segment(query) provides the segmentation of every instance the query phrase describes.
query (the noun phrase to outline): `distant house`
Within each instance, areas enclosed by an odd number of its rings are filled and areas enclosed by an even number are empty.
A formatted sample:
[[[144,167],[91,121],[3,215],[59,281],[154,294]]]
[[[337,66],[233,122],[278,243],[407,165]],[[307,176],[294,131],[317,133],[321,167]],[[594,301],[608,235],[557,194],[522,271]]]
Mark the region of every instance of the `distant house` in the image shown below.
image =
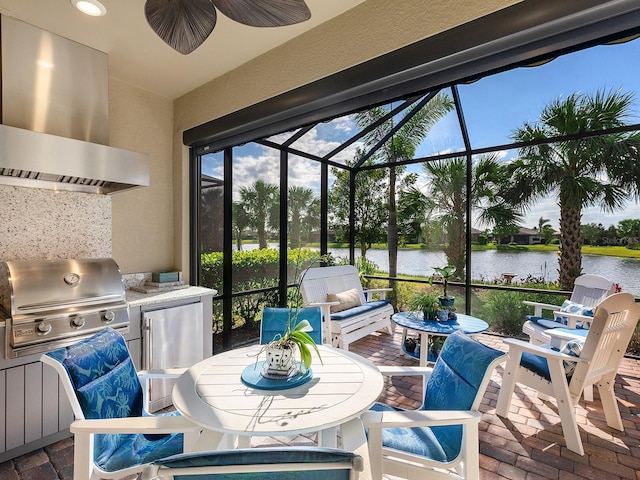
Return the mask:
[[[479,235],[483,233],[482,231],[472,227],[471,230],[471,242],[478,242],[479,240]]]
[[[515,243],[521,245],[529,245],[544,244],[544,236],[540,235],[538,231],[539,230],[520,227],[519,232],[511,236],[500,237],[500,244]]]
[[[314,243],[319,243],[320,241],[320,232],[318,231],[313,231],[311,232],[310,232],[308,237],[308,241]],[[327,241],[330,242],[335,242],[336,235],[334,230],[327,230]]]

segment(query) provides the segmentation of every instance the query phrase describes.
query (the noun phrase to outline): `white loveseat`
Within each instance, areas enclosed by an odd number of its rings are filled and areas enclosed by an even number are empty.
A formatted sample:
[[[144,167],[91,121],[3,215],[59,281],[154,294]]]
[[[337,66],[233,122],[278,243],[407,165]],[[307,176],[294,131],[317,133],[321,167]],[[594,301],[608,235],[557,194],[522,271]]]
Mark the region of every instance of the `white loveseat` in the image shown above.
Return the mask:
[[[322,307],[323,315],[323,339],[334,346],[348,350],[349,344],[377,330],[386,329],[389,334],[393,334],[391,320],[394,310],[389,300],[385,299],[385,293],[390,288],[363,290],[357,269],[350,265],[340,266],[311,268],[305,273],[300,286],[301,292],[305,305]],[[339,309],[347,304],[337,300],[332,301],[335,297],[357,299],[356,305],[337,312],[331,312],[331,306]],[[380,298],[376,300],[371,299],[374,293],[380,294]]]

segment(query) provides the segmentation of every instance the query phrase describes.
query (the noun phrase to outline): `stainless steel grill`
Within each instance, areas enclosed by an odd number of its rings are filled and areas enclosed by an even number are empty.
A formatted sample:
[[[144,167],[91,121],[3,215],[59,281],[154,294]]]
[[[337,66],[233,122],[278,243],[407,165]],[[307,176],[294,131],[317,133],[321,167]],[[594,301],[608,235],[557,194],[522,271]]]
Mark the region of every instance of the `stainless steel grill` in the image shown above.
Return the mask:
[[[0,304],[6,321],[5,358],[11,358],[48,351],[69,344],[94,333],[108,325],[124,333],[128,333],[129,319],[123,278],[114,259],[69,259],[50,261],[8,261],[0,263]]]

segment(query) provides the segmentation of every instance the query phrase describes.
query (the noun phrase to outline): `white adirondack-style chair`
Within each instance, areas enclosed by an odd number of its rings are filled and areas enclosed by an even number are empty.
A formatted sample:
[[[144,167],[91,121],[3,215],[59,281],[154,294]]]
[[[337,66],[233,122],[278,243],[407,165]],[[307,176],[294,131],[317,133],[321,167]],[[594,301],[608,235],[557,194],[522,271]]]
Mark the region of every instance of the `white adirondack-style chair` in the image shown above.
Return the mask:
[[[389,301],[385,299],[385,292],[392,290],[387,288],[363,290],[357,268],[351,265],[310,268],[305,272],[300,285],[300,290],[306,306],[320,306],[323,313],[323,338],[334,346],[348,350],[350,343],[378,330],[386,329],[389,334],[393,334],[390,317],[394,312],[393,307]],[[331,307],[339,306],[341,302],[328,299],[343,294],[348,296],[349,292],[353,292],[357,305],[337,312],[332,312]],[[380,294],[380,299],[374,301],[370,296],[375,293]]]
[[[576,313],[561,311],[563,306],[529,301],[523,301],[524,305],[534,306],[534,314],[528,317],[523,326],[523,333],[529,336],[531,343],[537,345],[549,345],[552,339],[547,330],[555,328],[564,328],[575,329],[578,322],[591,322],[592,317]],[[615,292],[615,284],[602,276],[591,274],[585,274],[576,278],[573,291],[569,299],[570,302],[587,307],[595,307],[605,298]],[[546,318],[542,316],[543,309],[552,311],[554,318]]]
[[[599,304],[581,351],[575,339],[566,345],[562,351],[553,350],[548,346],[539,346],[513,339],[504,340],[509,346],[509,358],[505,370],[497,404],[496,414],[504,417],[508,416],[509,407],[516,383],[527,386],[555,399],[558,409],[567,448],[579,454],[584,455],[575,412],[575,408],[585,387],[596,385],[603,405],[607,425],[620,431],[624,430],[614,391],[615,376],[640,316],[640,307],[630,293],[617,293],[608,297]]]

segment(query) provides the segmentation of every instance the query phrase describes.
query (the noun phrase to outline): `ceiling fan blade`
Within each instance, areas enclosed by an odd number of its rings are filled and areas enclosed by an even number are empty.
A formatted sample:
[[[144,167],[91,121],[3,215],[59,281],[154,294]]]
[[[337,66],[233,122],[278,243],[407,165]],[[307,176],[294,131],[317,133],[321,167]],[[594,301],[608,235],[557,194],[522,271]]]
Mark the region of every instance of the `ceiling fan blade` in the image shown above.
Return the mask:
[[[145,16],[150,26],[157,35],[170,46],[180,53],[186,55],[190,53],[200,46],[211,33],[216,23],[217,16],[216,11],[210,0],[147,0],[145,4]]]
[[[226,16],[235,21],[249,26],[262,27],[274,27],[290,25],[302,22],[307,20],[311,17],[311,13],[304,0],[211,0],[216,7]]]

